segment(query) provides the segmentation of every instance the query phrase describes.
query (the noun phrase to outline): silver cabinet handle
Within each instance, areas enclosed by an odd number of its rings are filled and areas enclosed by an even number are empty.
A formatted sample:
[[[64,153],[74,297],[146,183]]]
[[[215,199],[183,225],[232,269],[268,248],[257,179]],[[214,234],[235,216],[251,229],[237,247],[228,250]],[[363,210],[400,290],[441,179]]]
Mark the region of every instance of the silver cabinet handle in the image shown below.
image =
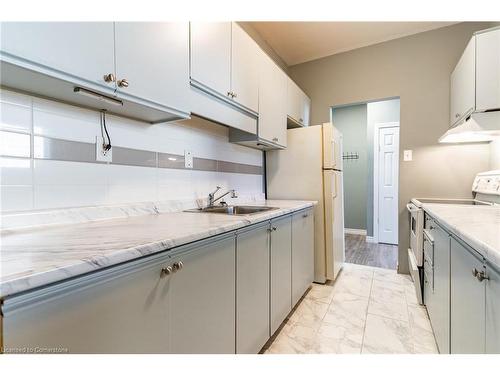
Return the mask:
[[[169,275],[173,272],[173,270],[172,266],[169,265],[169,266],[162,268],[161,271],[160,277],[163,278]]]
[[[233,92],[232,95],[233,98],[236,98],[237,96],[237,94]]]
[[[122,79],[118,81],[118,86],[121,87],[126,88],[129,86],[129,82],[126,79]]]
[[[473,276],[476,277],[479,282],[481,282],[484,280],[489,280],[489,277],[485,275],[485,272],[483,271],[479,271],[475,268],[473,268],[472,273]]]
[[[175,272],[180,271],[183,267],[183,263],[182,261],[178,261],[173,264],[173,272]]]
[[[232,92],[230,91],[228,91],[227,94],[227,96],[232,96]]]
[[[114,74],[110,73],[105,75],[104,76],[104,81],[109,83],[111,82],[115,82],[116,78]]]

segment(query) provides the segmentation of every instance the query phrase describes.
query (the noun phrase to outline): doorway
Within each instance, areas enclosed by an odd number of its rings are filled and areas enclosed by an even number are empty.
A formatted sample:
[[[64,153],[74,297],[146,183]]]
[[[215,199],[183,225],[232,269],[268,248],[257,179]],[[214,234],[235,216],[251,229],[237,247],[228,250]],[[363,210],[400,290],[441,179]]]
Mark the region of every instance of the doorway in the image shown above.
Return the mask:
[[[391,98],[374,101],[358,103],[331,108],[331,121],[343,133],[343,163],[345,242],[345,262],[392,269],[397,269],[398,215],[399,129],[400,98]]]

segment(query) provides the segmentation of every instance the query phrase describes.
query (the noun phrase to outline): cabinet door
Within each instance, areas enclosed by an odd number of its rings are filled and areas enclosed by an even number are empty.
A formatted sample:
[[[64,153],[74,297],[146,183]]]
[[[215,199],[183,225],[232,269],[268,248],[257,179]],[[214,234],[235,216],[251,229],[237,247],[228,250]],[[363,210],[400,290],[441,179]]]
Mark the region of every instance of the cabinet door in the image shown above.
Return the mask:
[[[302,122],[303,126],[309,126],[310,124],[310,113],[311,101],[310,99],[305,93],[301,92],[302,96],[302,112],[301,110],[302,115],[301,117],[303,120]],[[300,118],[299,117],[299,120],[300,122]]]
[[[473,37],[468,44],[454,70],[451,75],[450,90],[450,125],[453,125],[462,119],[475,108],[475,38]]]
[[[258,127],[259,137],[286,147],[286,131],[287,129],[286,116],[287,75],[262,51],[260,51],[259,97],[259,116]]]
[[[116,22],[115,27],[116,53],[116,72],[119,96],[128,95],[161,105],[188,113],[189,109],[189,24],[185,22]],[[122,79],[127,81],[128,87],[121,86]]]
[[[258,75],[259,69],[258,70],[260,48],[246,32],[241,29],[236,23],[232,23],[232,43],[231,66],[231,90],[234,96],[234,101],[251,110],[258,112],[259,79]]]
[[[297,122],[301,123],[300,122],[302,107],[302,98],[300,93],[300,89],[295,83],[292,79],[288,78],[287,81],[287,115]]]
[[[476,35],[476,110],[481,111],[492,109],[496,109],[500,108],[500,29],[483,33]]]
[[[1,22],[1,51],[44,67],[58,73],[63,73],[95,84],[103,88],[114,89],[114,82],[107,83],[103,80],[105,75],[115,73],[114,64],[114,34],[112,22]]]
[[[10,306],[15,304],[16,298],[4,300],[3,334],[3,343],[6,348],[38,347],[43,348],[64,348],[70,353],[169,353],[170,320],[169,315],[169,277],[160,277],[162,268],[169,264],[167,257],[163,256],[145,266],[117,266],[93,275],[43,289],[30,295],[34,303],[18,310],[8,311]]]
[[[290,312],[292,307],[291,297],[292,293],[291,288],[291,282],[292,278],[291,271],[292,262],[291,231],[291,216],[271,221],[271,226],[272,230],[271,235],[271,335],[273,335]]]
[[[494,269],[490,266],[487,266],[487,276],[490,278],[486,282],[485,286],[486,290],[486,319],[485,317],[486,325],[486,336],[485,351],[489,354],[500,354],[500,272]]]
[[[227,97],[231,89],[231,22],[214,22],[210,23],[200,22],[190,22],[190,75],[191,79],[220,94]]]
[[[427,306],[435,337],[440,353],[450,353],[450,332],[449,330],[450,322],[450,236],[438,224],[434,223],[429,230],[434,240],[434,272],[432,276],[433,280],[433,290],[432,303]]]
[[[451,343],[450,348],[452,354],[463,354],[484,353],[485,349],[485,282],[480,282],[472,273],[473,270],[484,271],[483,260],[478,254],[473,254],[474,250],[468,249],[453,238],[451,240],[451,312],[451,331],[450,329]]]
[[[174,255],[171,263],[182,262],[183,268],[172,275],[170,284],[171,304],[171,347],[173,353],[235,353],[235,237],[231,237],[211,241],[182,254]]]
[[[236,294],[237,298],[236,313],[236,353],[257,354],[270,337],[269,326],[269,265],[270,261],[269,254],[269,224],[239,233],[237,239],[237,271]]]
[[[292,305],[295,305],[311,284],[314,278],[314,224],[312,210],[295,213],[292,217]]]

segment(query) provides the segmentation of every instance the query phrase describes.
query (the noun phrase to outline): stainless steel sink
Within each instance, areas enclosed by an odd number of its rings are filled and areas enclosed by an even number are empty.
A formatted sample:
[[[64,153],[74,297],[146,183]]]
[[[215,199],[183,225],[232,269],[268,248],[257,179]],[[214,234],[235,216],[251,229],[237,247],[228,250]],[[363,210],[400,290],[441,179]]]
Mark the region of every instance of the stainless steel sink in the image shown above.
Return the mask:
[[[248,215],[260,213],[267,211],[279,209],[277,207],[259,206],[246,206],[239,205],[235,206],[219,206],[194,209],[186,210],[185,212],[211,213],[233,215]]]

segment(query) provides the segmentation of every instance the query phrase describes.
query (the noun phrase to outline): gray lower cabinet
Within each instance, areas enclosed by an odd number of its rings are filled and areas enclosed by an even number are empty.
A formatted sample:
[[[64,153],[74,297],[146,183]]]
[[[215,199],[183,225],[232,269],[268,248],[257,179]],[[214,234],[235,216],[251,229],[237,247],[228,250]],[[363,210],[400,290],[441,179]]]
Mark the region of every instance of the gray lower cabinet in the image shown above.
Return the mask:
[[[171,263],[175,265],[182,261],[182,269],[173,274],[170,280],[170,308],[171,312],[170,321],[171,327],[170,344],[172,353],[198,353],[202,354],[219,353],[235,353],[235,236],[233,234],[219,240],[212,240],[202,246],[198,246],[191,251],[181,252],[173,256]]]
[[[434,221],[426,221],[426,229],[432,242],[433,250],[433,265],[432,270],[424,270],[425,274],[426,286],[430,283],[432,287],[424,286],[424,297],[436,340],[440,353],[450,353],[450,250],[450,235],[445,231]]]
[[[170,320],[169,277],[160,278],[161,269],[169,264],[168,256],[163,255],[131,265],[119,266],[101,272],[97,275],[91,275],[33,292],[6,299],[3,306],[3,343],[5,349],[42,348],[60,348],[63,352],[76,353],[170,353]]]
[[[314,273],[314,234],[312,210],[305,210],[235,231],[114,266],[35,290],[8,297],[3,301],[0,325],[1,342],[6,351],[27,348],[38,348],[75,353],[258,353],[311,284]]]
[[[292,307],[292,272],[291,268],[292,262],[292,235],[291,216],[287,216],[271,222],[271,248],[270,252],[271,260],[271,303],[270,320],[271,330],[270,334],[273,335],[290,312]]]
[[[235,236],[233,234],[222,238],[207,240],[199,244],[185,246],[164,255],[150,257],[119,266],[77,279],[4,301],[3,312],[3,339],[5,348],[63,348],[72,353],[235,353]],[[182,268],[168,275],[162,274],[162,269],[179,263],[183,264]]]
[[[500,354],[500,271],[487,264],[486,274],[489,279],[485,281],[486,297],[485,306],[486,304],[485,319],[485,352],[489,354]]]
[[[478,272],[485,272],[484,259],[472,249],[467,246],[460,243],[455,239],[451,238],[451,303],[450,314],[451,325],[450,332],[451,344],[450,348],[452,354],[467,354],[484,353],[485,349],[485,285],[484,281],[479,281],[474,274]]]
[[[314,278],[314,219],[312,209],[292,214],[292,305],[294,306],[299,300],[312,283]]]
[[[236,308],[236,353],[258,353],[270,336],[269,320],[270,302],[269,294],[270,290],[270,280],[269,229],[269,222],[246,230],[239,231],[237,237],[237,250]]]

